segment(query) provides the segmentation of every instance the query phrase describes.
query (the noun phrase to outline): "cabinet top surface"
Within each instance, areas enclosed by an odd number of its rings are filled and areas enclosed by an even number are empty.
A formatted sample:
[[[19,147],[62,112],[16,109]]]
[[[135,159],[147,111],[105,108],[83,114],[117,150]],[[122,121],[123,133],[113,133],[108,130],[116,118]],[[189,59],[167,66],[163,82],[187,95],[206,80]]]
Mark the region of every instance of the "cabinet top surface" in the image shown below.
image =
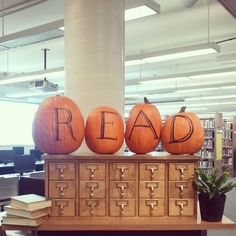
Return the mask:
[[[81,154],[70,154],[56,155],[48,154],[43,156],[44,161],[45,160],[59,160],[57,161],[64,160],[70,161],[83,160],[97,160],[95,161],[102,160],[107,160],[112,161],[110,160],[119,161],[159,161],[163,162],[176,161],[187,161],[185,162],[192,161],[198,161],[200,158],[197,156],[188,154],[180,155],[172,155],[168,153],[164,152],[157,152],[159,153],[139,154],[128,153],[108,154],[95,154],[91,153]]]

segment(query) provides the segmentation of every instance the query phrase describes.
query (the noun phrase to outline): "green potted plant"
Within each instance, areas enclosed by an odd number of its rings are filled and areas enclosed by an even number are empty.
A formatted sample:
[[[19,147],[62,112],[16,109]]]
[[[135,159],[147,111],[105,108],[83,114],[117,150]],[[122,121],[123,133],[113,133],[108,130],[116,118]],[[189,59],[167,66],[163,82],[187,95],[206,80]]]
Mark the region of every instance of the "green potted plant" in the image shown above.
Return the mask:
[[[200,209],[201,219],[207,221],[221,221],[223,215],[226,198],[225,193],[230,192],[235,186],[236,188],[236,183],[229,181],[229,172],[225,171],[220,175],[218,169],[213,169],[211,172],[207,173],[201,168],[197,168],[195,171],[195,178],[193,182],[194,189],[198,192],[198,196]]]

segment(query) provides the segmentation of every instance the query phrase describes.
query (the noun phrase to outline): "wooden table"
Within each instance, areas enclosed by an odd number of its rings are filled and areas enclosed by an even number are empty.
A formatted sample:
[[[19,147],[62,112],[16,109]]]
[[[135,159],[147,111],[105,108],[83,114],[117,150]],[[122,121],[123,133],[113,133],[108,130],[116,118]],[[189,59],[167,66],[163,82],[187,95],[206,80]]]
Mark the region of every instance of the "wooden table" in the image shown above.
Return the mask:
[[[51,218],[49,219],[38,227],[17,226],[9,225],[3,225],[2,230],[32,230],[37,231],[37,236],[48,236],[55,232],[57,236],[64,235],[78,235],[78,231],[82,231],[80,235],[85,236],[90,235],[103,236],[108,235],[117,236],[122,234],[132,236],[156,236],[160,235],[165,236],[203,236],[207,235],[207,230],[220,230],[235,229],[236,234],[236,224],[225,216],[221,222],[206,222],[199,219],[189,219],[183,218],[173,219],[167,218],[155,219],[136,217],[130,217],[116,218],[118,217],[111,218],[97,217],[93,219],[84,217],[72,218],[68,217],[68,219],[62,221],[58,221],[58,218]]]

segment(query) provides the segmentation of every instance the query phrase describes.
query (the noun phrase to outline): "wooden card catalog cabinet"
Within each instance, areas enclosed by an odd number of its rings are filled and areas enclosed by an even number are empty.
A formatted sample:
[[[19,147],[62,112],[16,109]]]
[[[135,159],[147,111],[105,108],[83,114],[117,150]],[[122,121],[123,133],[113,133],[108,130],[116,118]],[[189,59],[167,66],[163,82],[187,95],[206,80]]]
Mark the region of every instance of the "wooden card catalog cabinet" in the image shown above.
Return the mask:
[[[51,217],[65,217],[69,216],[82,217],[169,217],[191,217],[196,218],[196,194],[192,186],[194,171],[198,161],[198,157],[190,155],[183,156],[162,154],[162,156],[137,155],[129,156],[105,155],[85,155],[81,156],[69,155],[49,155],[45,157],[45,169],[46,175],[45,190],[46,196],[53,200]]]

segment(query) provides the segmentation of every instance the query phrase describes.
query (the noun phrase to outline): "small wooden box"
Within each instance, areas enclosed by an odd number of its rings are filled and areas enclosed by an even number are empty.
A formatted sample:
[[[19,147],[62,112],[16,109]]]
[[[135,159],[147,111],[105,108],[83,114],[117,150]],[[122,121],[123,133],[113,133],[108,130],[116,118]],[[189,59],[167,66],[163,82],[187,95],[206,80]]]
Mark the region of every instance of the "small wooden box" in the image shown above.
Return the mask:
[[[48,155],[44,157],[45,161],[45,195],[53,200],[51,216],[65,217],[69,216],[80,217],[164,217],[189,217],[196,218],[196,193],[193,188],[192,184],[194,173],[194,169],[197,165],[199,158],[192,155],[169,155],[165,153],[161,153],[157,156],[143,155],[91,155]]]

